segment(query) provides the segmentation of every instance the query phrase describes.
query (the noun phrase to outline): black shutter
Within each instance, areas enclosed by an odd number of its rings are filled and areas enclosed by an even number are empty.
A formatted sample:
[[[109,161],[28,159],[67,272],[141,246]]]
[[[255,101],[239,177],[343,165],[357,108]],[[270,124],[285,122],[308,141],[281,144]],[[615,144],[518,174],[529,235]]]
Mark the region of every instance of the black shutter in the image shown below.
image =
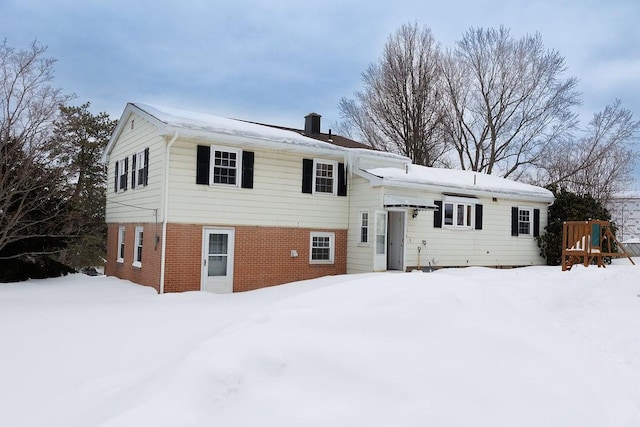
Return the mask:
[[[347,182],[345,174],[345,168],[344,163],[339,163],[338,166],[338,186],[337,195],[340,196],[347,196]]]
[[[537,238],[540,234],[540,210],[538,209],[534,209],[533,215],[534,219],[533,228],[533,236]]]
[[[135,153],[132,157],[132,175],[131,173],[132,181],[131,188],[135,190],[137,178],[136,175],[137,171],[136,170],[137,156]]]
[[[200,184],[209,185],[210,175],[210,146],[205,146],[197,145],[197,155],[196,178],[196,184]]]
[[[116,192],[116,194],[118,190],[119,174],[119,161],[116,161],[115,164],[115,179],[114,192]]]
[[[253,188],[254,164],[254,152],[247,151],[243,151],[242,156],[242,175],[241,188]]]
[[[127,190],[128,180],[128,157],[124,159],[124,171],[123,175],[124,179],[124,188],[125,192]]]
[[[475,229],[478,230],[482,230],[483,210],[483,205],[481,204],[476,204],[475,207]]]
[[[518,214],[519,216],[519,211],[518,207],[512,207],[511,220],[511,235],[513,236],[517,236],[519,235],[518,230],[518,225],[519,221]]]
[[[438,209],[434,211],[434,222],[433,224],[434,228],[442,228],[442,208],[443,202],[441,201],[434,201],[434,203],[438,208]]]
[[[303,159],[302,183],[302,193],[312,193],[313,183],[313,159]]]
[[[144,153],[144,162],[143,181],[143,185],[148,185],[148,181],[149,163],[149,148],[145,148]]]

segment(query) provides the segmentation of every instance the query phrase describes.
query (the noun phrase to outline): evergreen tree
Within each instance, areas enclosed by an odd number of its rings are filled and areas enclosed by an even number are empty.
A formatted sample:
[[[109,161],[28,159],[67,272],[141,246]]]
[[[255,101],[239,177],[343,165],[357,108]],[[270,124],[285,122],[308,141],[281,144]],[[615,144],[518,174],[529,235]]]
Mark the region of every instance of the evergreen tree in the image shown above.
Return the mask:
[[[545,233],[536,239],[541,250],[541,254],[546,260],[548,265],[561,265],[563,221],[586,221],[591,219],[598,220],[609,221],[611,217],[607,209],[603,206],[601,202],[595,199],[590,194],[578,194],[554,187],[549,188],[556,197],[555,201],[548,211],[548,224],[545,228]],[[615,227],[612,226],[612,231],[615,232]]]
[[[54,59],[45,57],[46,48],[34,42],[28,49],[17,50],[11,47],[5,41],[0,44],[0,281],[19,280],[29,277],[41,277],[48,275],[49,267],[54,264],[50,256],[58,252],[66,243],[62,230],[67,210],[68,188],[65,177],[65,171],[51,158],[47,142],[51,132],[51,123],[57,115],[59,106],[70,98],[52,85]],[[54,275],[59,275],[63,270],[56,267]]]
[[[64,230],[70,239],[67,249],[60,254],[60,261],[76,268],[101,265],[106,255],[106,225],[104,216],[106,192],[106,170],[100,162],[100,158],[118,121],[111,120],[107,113],[103,112],[93,115],[89,110],[90,102],[79,106],[61,106],[58,120],[54,122],[53,135],[51,139],[51,153],[67,173],[68,183],[71,189],[68,204],[68,213]]]

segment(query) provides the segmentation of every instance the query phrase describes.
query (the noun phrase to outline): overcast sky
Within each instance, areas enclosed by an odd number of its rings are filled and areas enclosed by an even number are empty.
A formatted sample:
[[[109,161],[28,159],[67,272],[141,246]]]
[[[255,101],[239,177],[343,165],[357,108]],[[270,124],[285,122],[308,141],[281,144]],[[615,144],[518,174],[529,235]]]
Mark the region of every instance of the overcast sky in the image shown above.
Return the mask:
[[[507,27],[515,37],[539,32],[546,47],[560,52],[566,59],[567,75],[579,78],[583,104],[579,112],[585,122],[596,112],[618,99],[640,119],[640,0],[512,0],[494,1],[472,0],[405,0],[379,1],[317,0],[212,1],[196,0],[169,1],[165,0],[0,0],[0,34],[13,48],[25,48],[35,39],[48,47],[48,56],[57,59],[55,85],[77,96],[75,104],[91,101],[93,113],[104,111],[118,119],[128,101],[165,105],[224,116],[301,128],[306,114],[313,111],[322,115],[322,131],[326,131],[339,120],[337,106],[341,97],[351,97],[354,91],[361,88],[361,74],[368,64],[377,60],[389,35],[403,24],[414,22],[431,27],[436,39],[445,47],[451,47],[469,27]]]

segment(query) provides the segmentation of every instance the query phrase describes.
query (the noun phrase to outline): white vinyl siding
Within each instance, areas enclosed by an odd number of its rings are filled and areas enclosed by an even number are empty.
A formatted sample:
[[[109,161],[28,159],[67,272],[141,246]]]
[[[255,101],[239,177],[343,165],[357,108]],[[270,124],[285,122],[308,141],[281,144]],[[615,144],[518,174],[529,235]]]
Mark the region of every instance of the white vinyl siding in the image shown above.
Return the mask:
[[[405,242],[407,266],[417,266],[419,262],[422,268],[429,265],[437,267],[458,266],[509,266],[540,265],[546,263],[540,255],[535,239],[519,239],[511,237],[511,209],[516,201],[498,198],[495,202],[490,195],[488,198],[480,198],[475,201],[483,206],[482,230],[473,229],[464,232],[452,227],[433,228],[434,211],[420,211],[416,218],[407,217],[407,237]],[[547,222],[547,203],[541,203],[531,206],[540,209],[540,226],[542,231]],[[442,194],[422,192],[421,197],[432,200],[442,200]],[[420,247],[420,261],[418,261],[418,247]],[[423,239],[427,245],[422,245]]]
[[[170,166],[171,180],[169,190],[169,221],[181,223],[210,223],[214,220],[216,225],[227,226],[241,225],[336,229],[347,229],[349,197],[318,197],[311,194],[301,193],[302,175],[302,160],[304,154],[278,151],[251,147],[249,150],[254,152],[253,189],[240,189],[230,186],[209,186],[196,184],[196,161],[197,141],[190,141],[178,138],[172,148]]]
[[[372,187],[368,181],[354,174],[349,181],[349,196],[352,206],[347,241],[347,273],[360,273],[373,271],[374,251],[375,246],[373,243],[375,228],[375,219],[374,212],[382,209],[383,200],[381,187]],[[369,212],[369,245],[360,243],[361,235],[361,214],[364,210]]]
[[[166,145],[165,139],[158,135],[157,129],[150,122],[139,116],[132,114],[127,120],[122,132],[109,156],[107,184],[106,223],[140,223],[162,221],[162,193],[164,166],[163,158]],[[132,191],[130,184],[127,191],[114,193],[115,167],[116,160],[122,160],[129,157],[129,185],[131,179],[132,157],[142,152],[149,147],[148,184]],[[135,120],[135,127],[131,128],[131,120]],[[138,161],[136,161],[136,169],[138,166]]]

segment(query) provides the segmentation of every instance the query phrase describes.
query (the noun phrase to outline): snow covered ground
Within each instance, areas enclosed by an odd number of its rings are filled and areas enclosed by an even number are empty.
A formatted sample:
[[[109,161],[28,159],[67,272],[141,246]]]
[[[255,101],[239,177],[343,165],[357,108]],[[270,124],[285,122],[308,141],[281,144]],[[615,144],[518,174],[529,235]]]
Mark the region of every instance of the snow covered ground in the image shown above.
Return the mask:
[[[441,270],[434,273],[391,273],[330,277],[239,294],[215,295],[198,292],[158,295],[151,289],[112,278],[79,276],[17,284],[0,284],[0,425],[5,426],[506,426],[640,426],[640,268],[621,258],[605,269],[576,267],[567,273],[556,267],[534,267],[510,270],[474,268]]]

